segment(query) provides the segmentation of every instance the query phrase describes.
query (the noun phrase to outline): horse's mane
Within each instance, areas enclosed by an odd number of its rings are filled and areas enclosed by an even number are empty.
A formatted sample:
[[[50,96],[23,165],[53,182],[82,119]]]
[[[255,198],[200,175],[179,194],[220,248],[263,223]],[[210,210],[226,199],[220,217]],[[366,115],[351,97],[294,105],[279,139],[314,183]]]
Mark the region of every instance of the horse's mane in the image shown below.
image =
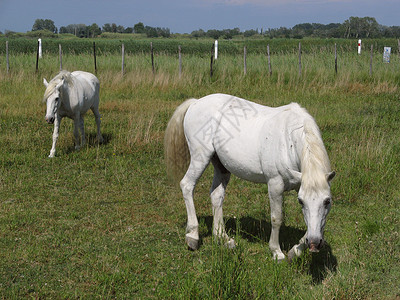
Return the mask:
[[[303,131],[304,135],[304,142],[301,157],[302,186],[305,191],[309,191],[329,186],[326,177],[326,176],[331,170],[330,162],[318,127],[315,121],[304,108],[301,108],[306,114],[304,121]]]
[[[72,76],[71,72],[64,70],[62,71],[60,71],[49,83],[44,94],[43,101],[46,101],[49,96],[53,93],[58,83],[62,80],[64,80],[71,86],[73,82],[72,80]]]

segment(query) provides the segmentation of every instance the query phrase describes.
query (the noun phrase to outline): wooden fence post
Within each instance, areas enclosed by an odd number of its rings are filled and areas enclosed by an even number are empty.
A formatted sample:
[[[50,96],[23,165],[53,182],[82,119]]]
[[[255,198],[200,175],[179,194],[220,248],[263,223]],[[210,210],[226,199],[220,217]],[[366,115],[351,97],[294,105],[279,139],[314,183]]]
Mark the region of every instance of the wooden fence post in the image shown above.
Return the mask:
[[[400,58],[400,39],[398,39],[398,54]]]
[[[122,44],[122,64],[121,62],[122,66],[121,67],[122,71],[122,75],[124,75],[125,58],[125,51],[124,44]]]
[[[154,53],[153,46],[152,42],[150,43],[151,49],[151,55],[152,71],[154,75],[155,73],[154,58]]]
[[[244,75],[248,74],[247,73],[247,50],[245,45],[244,47]]]
[[[337,63],[337,45],[335,42],[335,73],[336,75],[338,70]]]
[[[269,74],[271,77],[272,73],[271,63],[270,56],[270,52],[269,43],[267,46],[267,50],[268,64]]]
[[[93,42],[93,48],[94,60],[94,64],[95,72],[97,75],[97,68],[96,53],[96,49],[95,42]]]
[[[299,42],[299,76],[303,75],[302,74],[302,70],[301,59],[301,42]]]
[[[7,71],[7,75],[9,72],[10,67],[9,64],[9,52],[8,41],[6,41],[6,59]]]
[[[244,47],[244,75],[248,74],[247,73],[247,50],[245,45]]]
[[[36,64],[36,72],[38,72],[38,68],[39,54],[39,43],[41,42],[38,41],[37,45],[37,49]]]
[[[62,71],[62,47],[60,43],[59,46],[59,57],[60,67],[60,71]]]
[[[181,51],[181,47],[179,44],[178,49],[179,65],[179,78],[181,78],[182,72],[182,62]]]
[[[370,66],[369,75],[372,76],[372,71],[373,55],[373,44],[371,44],[370,60]]]
[[[211,49],[211,55],[210,70],[210,77],[214,76],[213,75],[213,66],[214,50],[214,42]]]

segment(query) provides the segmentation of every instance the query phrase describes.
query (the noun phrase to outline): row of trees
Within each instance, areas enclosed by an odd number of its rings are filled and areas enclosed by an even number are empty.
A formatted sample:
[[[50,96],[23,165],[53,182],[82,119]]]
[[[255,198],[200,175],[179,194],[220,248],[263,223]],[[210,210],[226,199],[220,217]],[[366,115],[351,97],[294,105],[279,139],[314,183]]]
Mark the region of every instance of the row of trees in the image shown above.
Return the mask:
[[[270,28],[266,30],[260,29],[245,30],[243,33],[239,28],[219,30],[213,29],[206,31],[201,29],[193,31],[189,36],[196,38],[209,37],[215,39],[231,39],[237,36],[250,37],[257,36],[271,38],[300,38],[309,37],[332,38],[378,38],[382,37],[393,38],[400,38],[400,26],[386,26],[378,24],[375,18],[371,17],[351,17],[342,23],[331,23],[326,25],[318,23],[306,23],[298,24],[291,28],[282,27],[273,29]],[[96,37],[104,33],[131,33],[144,34],[148,37],[170,37],[171,33],[169,28],[165,28],[146,26],[141,22],[137,23],[132,27],[125,27],[114,23],[110,24],[104,24],[101,29],[95,22],[91,25],[79,24],[72,24],[60,27],[59,32],[51,19],[37,19],[32,27],[32,31],[46,30],[56,34],[58,33],[63,34],[67,33],[84,38],[91,38]]]
[[[85,24],[72,24],[65,27],[60,27],[60,33],[68,33],[73,34],[79,37],[95,37],[99,35],[104,32],[113,33],[134,33],[145,34],[149,37],[170,37],[171,34],[169,29],[165,28],[145,26],[140,22],[131,27],[124,28],[123,26],[112,23],[113,24],[108,23],[104,24],[102,28],[101,28],[95,23],[87,27]]]
[[[32,31],[47,30],[53,33],[58,34],[56,33],[64,34],[69,33],[79,37],[83,37],[92,38],[98,36],[104,32],[115,33],[136,33],[145,34],[149,37],[170,37],[171,34],[169,29],[165,28],[146,26],[141,22],[137,23],[132,27],[128,27],[124,28],[124,26],[118,25],[114,23],[110,24],[111,23],[104,24],[101,29],[95,22],[91,25],[79,24],[72,24],[65,26],[60,27],[59,32],[57,29],[52,20],[46,19],[37,19],[32,27]]]
[[[200,29],[191,33],[192,37],[211,37],[216,39],[221,38],[231,39],[233,36],[242,35],[245,37],[255,36],[259,35],[271,38],[300,38],[308,37],[331,38],[379,38],[383,37],[390,38],[396,38],[400,37],[400,26],[391,26],[391,27],[378,24],[375,18],[369,17],[360,18],[358,17],[351,17],[343,23],[331,23],[326,25],[318,23],[306,23],[298,24],[291,28],[282,27],[273,29],[262,30],[249,30],[242,32],[237,28],[233,29],[217,30],[210,30],[206,32]]]

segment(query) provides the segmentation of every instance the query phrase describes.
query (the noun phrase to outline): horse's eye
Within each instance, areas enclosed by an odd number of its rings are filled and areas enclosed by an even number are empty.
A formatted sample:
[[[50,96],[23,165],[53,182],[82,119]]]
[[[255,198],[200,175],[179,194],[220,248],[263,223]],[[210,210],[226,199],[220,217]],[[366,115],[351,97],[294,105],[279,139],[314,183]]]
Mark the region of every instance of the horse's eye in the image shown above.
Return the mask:
[[[327,208],[331,203],[331,199],[329,198],[328,198],[324,200],[324,206]]]
[[[59,100],[58,96],[56,99],[55,97],[55,102],[58,102]]]
[[[303,203],[302,199],[298,198],[299,205],[300,204],[303,208],[304,205],[304,201]]]

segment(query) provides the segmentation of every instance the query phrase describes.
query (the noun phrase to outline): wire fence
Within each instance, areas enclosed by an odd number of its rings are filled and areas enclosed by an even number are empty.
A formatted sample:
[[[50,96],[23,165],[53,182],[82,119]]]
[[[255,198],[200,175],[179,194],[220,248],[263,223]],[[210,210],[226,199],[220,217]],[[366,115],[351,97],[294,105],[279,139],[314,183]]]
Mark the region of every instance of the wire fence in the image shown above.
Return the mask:
[[[11,69],[10,61],[13,56],[25,55],[35,61],[35,72],[39,71],[43,53],[47,56],[58,55],[59,70],[63,70],[63,53],[70,55],[91,55],[93,59],[93,70],[96,74],[98,70],[98,57],[104,57],[112,55],[121,57],[121,74],[126,73],[126,55],[148,55],[153,75],[156,71],[156,55],[178,56],[177,64],[180,78],[182,74],[184,55],[194,55],[204,59],[205,64],[209,61],[209,73],[211,78],[214,74],[218,55],[237,57],[242,56],[244,76],[248,73],[248,55],[265,55],[268,62],[268,74],[273,75],[273,61],[272,57],[292,55],[297,56],[298,73],[301,77],[304,67],[302,61],[303,55],[324,55],[333,62],[333,70],[337,75],[340,70],[338,66],[338,57],[358,53],[358,56],[369,60],[368,74],[372,75],[375,63],[398,63],[400,54],[400,40],[389,39],[369,40],[361,45],[360,41],[350,44],[348,40],[329,41],[313,40],[315,44],[305,41],[282,40],[274,41],[270,44],[268,40],[258,41],[251,41],[236,43],[226,43],[207,41],[181,41],[168,42],[164,40],[150,41],[90,41],[91,49],[88,48],[88,41],[82,41],[64,42],[64,48],[62,42],[57,44],[57,52],[54,51],[54,41],[39,41],[25,40],[5,41],[4,46],[5,67],[1,68],[1,58],[0,63],[0,71],[4,70],[8,74]],[[398,46],[381,46],[384,45],[397,45]],[[382,56],[380,61],[376,58]]]

